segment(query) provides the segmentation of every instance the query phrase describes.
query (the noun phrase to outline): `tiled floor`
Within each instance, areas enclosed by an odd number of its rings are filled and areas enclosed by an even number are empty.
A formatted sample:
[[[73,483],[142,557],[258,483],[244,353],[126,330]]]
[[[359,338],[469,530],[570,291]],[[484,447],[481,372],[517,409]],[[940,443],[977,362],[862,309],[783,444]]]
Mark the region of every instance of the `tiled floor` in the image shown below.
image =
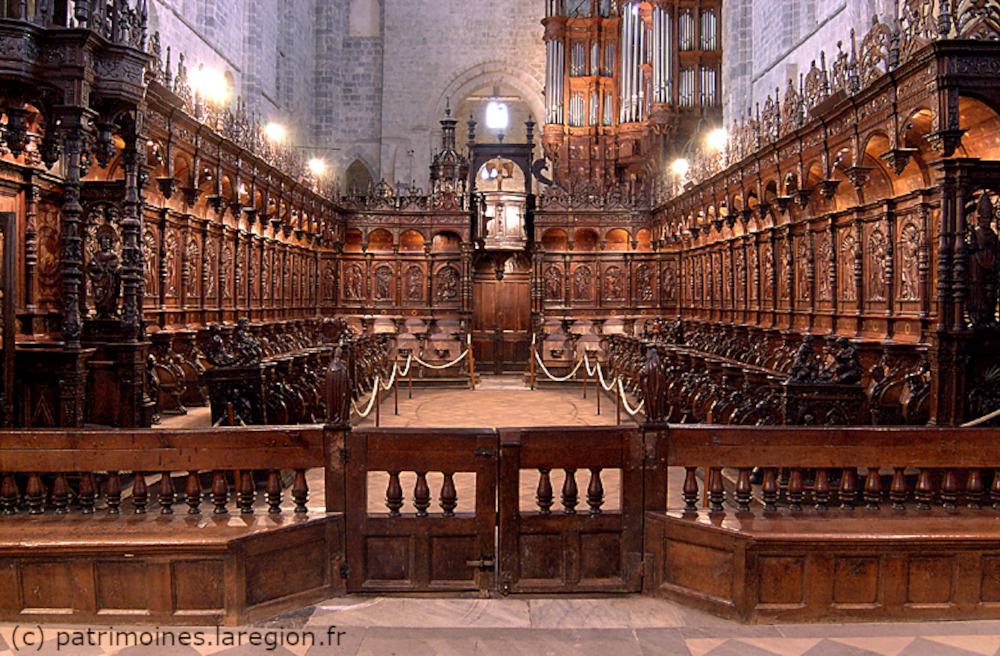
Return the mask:
[[[102,654],[173,656],[267,654],[306,656],[333,654],[376,656],[470,655],[533,656],[592,655],[599,656],[1000,656],[1000,621],[968,622],[744,626],[657,599],[635,596],[604,598],[483,598],[371,597],[351,596],[334,599],[247,627],[202,629],[203,645],[163,647],[58,647],[57,643],[86,635],[65,633],[69,628],[56,626],[31,627],[0,625],[0,656],[29,652],[43,654],[67,653],[98,656]],[[593,387],[584,401],[580,387],[527,391],[500,380],[492,390],[489,382],[478,390],[417,389],[411,401],[401,389],[399,415],[394,415],[391,396],[383,405],[382,426],[441,426],[590,425],[614,423],[614,406],[608,401],[600,418],[595,413]],[[371,510],[380,511],[385,481],[370,481]],[[183,418],[165,420],[165,424],[198,425],[206,411],[200,409]],[[522,504],[533,504],[534,480],[522,480]],[[609,504],[617,504],[615,478],[604,479]],[[321,499],[321,476],[311,476],[313,500]],[[44,633],[45,645],[37,650],[38,638],[32,634],[30,646],[24,642],[29,630]],[[471,484],[456,481],[460,499],[469,499]],[[258,631],[257,646],[251,646],[252,631]],[[160,630],[178,637],[182,629]],[[403,481],[404,490],[412,489],[412,481]]]
[[[113,627],[113,631],[134,631],[133,642],[145,634],[149,646],[125,646],[121,636],[114,647],[106,635],[99,646],[97,633],[110,627],[0,625],[0,656],[12,656],[19,653],[142,656],[276,655],[423,656],[451,655],[546,656],[580,655],[609,656],[993,656],[1000,654],[1000,621],[939,623],[749,626],[735,624],[656,599],[629,595],[610,599],[514,598],[394,598],[353,596],[328,600],[315,606],[245,627],[209,628]],[[188,647],[178,642],[186,630]]]

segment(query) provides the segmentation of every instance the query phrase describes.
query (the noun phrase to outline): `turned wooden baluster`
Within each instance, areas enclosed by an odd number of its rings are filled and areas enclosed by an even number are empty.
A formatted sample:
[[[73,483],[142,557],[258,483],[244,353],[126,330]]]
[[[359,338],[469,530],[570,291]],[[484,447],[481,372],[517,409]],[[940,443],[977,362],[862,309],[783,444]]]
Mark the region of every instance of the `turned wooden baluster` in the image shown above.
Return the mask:
[[[161,506],[161,515],[173,514],[172,506],[175,502],[176,490],[170,472],[163,472],[160,481],[158,495],[158,499]]]
[[[941,494],[941,501],[944,508],[950,511],[956,509],[956,505],[958,494],[958,479],[954,469],[946,469],[942,483]]]
[[[803,476],[801,468],[794,468],[790,470],[787,494],[788,493],[789,508],[793,512],[802,512],[802,502],[804,498],[804,485]]]
[[[122,491],[119,474],[116,470],[109,473],[106,485],[106,500],[108,508],[108,514],[115,515],[120,514],[121,498]]]
[[[426,472],[416,472],[417,476],[414,491],[413,503],[416,511],[416,515],[421,517],[428,516],[427,510],[430,505],[430,491],[426,479]]]
[[[994,470],[994,476],[990,491],[990,497],[992,501],[992,505],[994,509],[1000,510],[1000,470]]]
[[[400,510],[403,504],[403,494],[399,479],[399,472],[389,472],[389,482],[386,494],[386,504],[392,516],[396,516],[400,515]]]
[[[856,469],[852,467],[843,469],[840,486],[838,492],[838,496],[841,506],[845,510],[853,510],[857,496],[857,490]]]
[[[931,507],[931,503],[933,495],[933,489],[931,479],[931,471],[925,468],[920,470],[916,485],[915,496],[918,510],[929,510]]]
[[[604,490],[601,478],[601,468],[590,468],[591,476],[587,494],[587,499],[590,515],[598,515],[602,513],[602,507],[604,500]]]
[[[53,484],[52,501],[56,514],[65,514],[69,512],[69,488],[65,473],[57,473]]]
[[[561,499],[565,514],[575,514],[578,501],[578,489],[575,478],[576,469],[565,469],[566,476],[562,491],[562,495]]]
[[[19,492],[16,482],[12,473],[6,473],[0,484],[0,507],[2,507],[2,514],[7,515],[12,515],[17,513],[17,507]]]
[[[775,468],[766,468],[762,485],[762,494],[765,505],[764,511],[770,513],[776,512],[777,508],[776,504],[778,495],[777,472]]]
[[[458,501],[457,492],[455,487],[452,473],[448,472],[443,472],[443,481],[440,496],[440,503],[444,516],[454,516]]]
[[[980,509],[984,493],[984,487],[980,469],[973,469],[969,471],[966,487],[966,497],[969,509]]]
[[[282,512],[280,506],[282,499],[282,493],[281,482],[278,470],[273,469],[268,471],[268,478],[265,492],[265,496],[269,514],[278,514]]]
[[[30,474],[27,485],[26,492],[26,499],[30,515],[43,514],[46,491],[42,483],[40,475],[36,472]]]
[[[686,472],[685,479],[682,490],[682,495],[685,502],[685,512],[698,512],[697,504],[699,493],[698,484],[696,474],[697,467],[685,467]]]
[[[878,467],[869,467],[864,486],[864,498],[867,510],[878,510],[880,505],[882,490],[881,480]]]
[[[707,483],[708,496],[711,512],[722,512],[724,509],[724,487],[721,468],[710,468],[708,472],[709,479]]]
[[[92,472],[82,472],[79,485],[79,501],[82,514],[90,515],[94,513],[94,509],[96,494],[96,486]]]
[[[812,495],[814,504],[817,511],[822,513],[827,511],[831,495],[831,491],[829,479],[829,470],[824,468],[819,468],[816,472]]]
[[[188,507],[188,514],[200,514],[200,504],[202,500],[202,492],[200,480],[196,471],[189,471],[187,476],[185,488],[185,502]]]
[[[251,470],[245,469],[241,471],[240,480],[237,498],[237,503],[240,509],[241,514],[253,514],[253,505],[255,497],[255,487]]]
[[[750,508],[750,502],[752,499],[752,486],[750,480],[750,474],[751,470],[748,468],[740,468],[738,473],[735,494],[739,512],[749,512]]]
[[[229,485],[224,471],[220,470],[215,470],[213,474],[213,480],[210,492],[214,508],[213,513],[219,515],[228,513],[227,505],[229,496]]]
[[[133,504],[135,514],[145,514],[148,500],[148,489],[143,472],[134,472],[133,495]]]
[[[306,505],[308,500],[308,489],[305,474],[305,470],[298,468],[295,472],[295,476],[291,490],[291,495],[295,506],[294,513],[306,513],[308,510]]]
[[[540,514],[550,514],[553,503],[553,491],[550,479],[550,469],[539,469],[540,477],[536,492],[536,499]]]
[[[901,511],[905,510],[905,503],[908,495],[906,486],[905,475],[905,468],[895,467],[889,495],[892,505],[892,509],[896,511]]]

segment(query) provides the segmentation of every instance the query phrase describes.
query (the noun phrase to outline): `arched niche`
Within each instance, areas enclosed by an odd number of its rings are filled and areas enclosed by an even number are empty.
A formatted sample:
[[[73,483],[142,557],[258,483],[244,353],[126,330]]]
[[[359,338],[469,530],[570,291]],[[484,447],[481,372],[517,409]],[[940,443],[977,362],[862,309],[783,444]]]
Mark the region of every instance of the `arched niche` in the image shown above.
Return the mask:
[[[400,235],[400,250],[403,252],[422,252],[425,242],[424,236],[419,232],[415,230],[407,230]]]
[[[462,241],[459,235],[450,231],[444,231],[435,234],[432,240],[432,251],[437,253],[448,252],[460,252]]]
[[[350,164],[345,173],[344,180],[345,188],[348,193],[352,193],[365,194],[372,185],[374,179],[368,167],[360,160],[356,159]]]
[[[594,230],[588,229],[578,229],[574,236],[574,250],[579,251],[593,251],[597,250],[598,239],[598,235]]]
[[[1000,159],[1000,141],[995,137],[1000,131],[1000,117],[996,111],[984,102],[973,97],[963,96],[959,102],[959,112],[960,128],[966,130],[957,153],[963,156],[993,160]]]
[[[630,248],[630,235],[625,229],[612,229],[606,233],[606,245],[605,250],[612,252],[627,252]]]
[[[542,247],[545,252],[562,252],[568,250],[568,237],[564,230],[554,228],[545,231],[542,236]]]
[[[646,228],[642,228],[636,232],[637,250],[641,252],[647,252],[652,251],[652,231]]]
[[[393,237],[389,231],[382,229],[377,229],[370,232],[368,236],[368,250],[371,252],[391,252],[393,247]]]
[[[343,251],[346,253],[362,253],[362,234],[360,230],[354,229],[348,229],[345,234]]]

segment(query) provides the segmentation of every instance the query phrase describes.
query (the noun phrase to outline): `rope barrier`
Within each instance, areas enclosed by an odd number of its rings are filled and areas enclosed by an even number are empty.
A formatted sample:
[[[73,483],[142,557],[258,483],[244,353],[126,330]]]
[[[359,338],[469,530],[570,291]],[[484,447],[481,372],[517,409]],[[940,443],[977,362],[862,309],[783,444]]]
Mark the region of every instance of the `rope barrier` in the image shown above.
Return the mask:
[[[962,423],[961,427],[973,427],[989,421],[999,416],[1000,416],[1000,408],[990,413],[979,418],[963,424]]]
[[[582,360],[578,361],[575,367],[569,374],[564,377],[555,377],[550,373],[543,363],[537,350],[534,351],[535,357],[543,372],[552,380],[558,382],[564,382],[575,376],[580,367],[585,362]]]
[[[596,366],[591,370],[589,363],[589,358],[585,353],[585,361],[587,364],[587,376],[593,376],[594,372],[598,373],[599,382],[604,390],[610,392],[617,383],[619,379],[615,378],[610,384],[606,384],[605,380],[600,362],[597,362]]]
[[[434,365],[426,362],[419,358],[411,355],[416,361],[418,363],[426,367],[439,370],[446,369],[459,363],[469,354],[469,350],[467,348],[456,360],[444,365]]]
[[[378,396],[378,388],[381,383],[381,379],[377,375],[373,389],[366,410],[363,412],[359,410],[357,405],[352,398],[352,405],[354,410],[360,417],[365,418],[370,414],[374,406],[375,401]]]
[[[631,408],[625,395],[621,379],[619,377],[618,382],[619,392],[622,402],[624,408],[629,415],[633,417],[641,411],[644,406],[645,400],[641,401],[639,405],[634,410]]]
[[[402,378],[406,377],[409,372],[412,362],[413,357],[411,353],[407,359],[405,369],[399,372],[399,377]]]

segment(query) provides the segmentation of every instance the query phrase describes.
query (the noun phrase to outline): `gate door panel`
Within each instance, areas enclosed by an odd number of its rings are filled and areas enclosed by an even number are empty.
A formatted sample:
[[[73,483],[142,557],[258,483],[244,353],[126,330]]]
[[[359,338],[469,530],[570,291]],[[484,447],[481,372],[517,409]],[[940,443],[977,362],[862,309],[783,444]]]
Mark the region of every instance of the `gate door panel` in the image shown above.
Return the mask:
[[[642,463],[633,463],[629,453],[641,453],[641,431],[616,427],[583,429],[571,428],[500,429],[499,548],[499,585],[503,593],[588,592],[638,592],[641,588],[643,481]]]
[[[346,433],[347,554],[346,574],[348,592],[407,592],[489,590],[495,587],[493,567],[496,518],[496,473],[497,435],[489,429],[369,429]],[[475,498],[456,498],[455,480],[474,481]]]

